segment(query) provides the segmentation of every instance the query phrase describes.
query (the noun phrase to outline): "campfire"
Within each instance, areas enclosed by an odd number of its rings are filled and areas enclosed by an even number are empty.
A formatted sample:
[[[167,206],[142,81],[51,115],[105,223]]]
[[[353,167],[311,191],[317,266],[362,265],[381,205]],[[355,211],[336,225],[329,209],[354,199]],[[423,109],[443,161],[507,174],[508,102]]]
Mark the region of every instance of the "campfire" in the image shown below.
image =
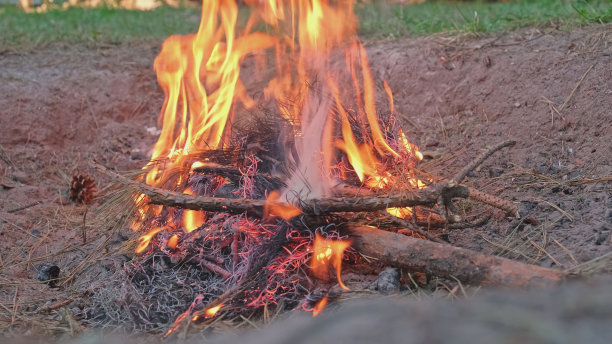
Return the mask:
[[[423,156],[402,129],[393,105],[393,91],[384,80],[374,80],[365,48],[356,35],[357,22],[351,1],[301,0],[247,0],[249,20],[241,24],[238,4],[233,1],[204,0],[198,33],[184,36],[170,36],[165,42],[153,65],[166,98],[158,121],[162,129],[149,161],[138,178],[132,180],[96,165],[100,170],[118,180],[129,189],[136,207],[131,227],[140,235],[135,249],[138,258],[126,264],[123,272],[142,298],[156,304],[129,310],[133,321],[149,328],[172,322],[165,334],[172,334],[182,326],[253,314],[268,315],[282,310],[300,308],[319,314],[329,301],[352,288],[342,278],[343,262],[355,267],[370,265],[376,270],[389,265],[444,278],[454,277],[464,283],[542,286],[561,280],[562,272],[527,265],[450,246],[437,235],[452,229],[481,225],[488,220],[488,212],[475,217],[458,212],[453,200],[469,198],[505,211],[510,216],[520,216],[514,204],[460,184],[467,175],[494,152],[515,143],[508,140],[484,152],[451,178],[440,178],[418,169]]]

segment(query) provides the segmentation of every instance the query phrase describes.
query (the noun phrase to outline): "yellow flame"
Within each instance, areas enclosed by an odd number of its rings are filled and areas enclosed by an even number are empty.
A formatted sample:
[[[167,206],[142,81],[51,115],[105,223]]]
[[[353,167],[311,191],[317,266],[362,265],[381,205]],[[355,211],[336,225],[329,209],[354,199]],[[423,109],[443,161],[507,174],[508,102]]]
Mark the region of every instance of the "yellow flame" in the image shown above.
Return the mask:
[[[205,318],[211,318],[215,316],[221,308],[224,305],[222,304],[206,309],[205,314]]]
[[[392,91],[386,80],[385,80],[383,84],[385,91],[387,95],[391,113],[395,113],[394,102]]]
[[[183,210],[183,225],[186,232],[189,233],[203,225],[205,221],[205,218],[202,211],[190,210]],[[182,193],[192,195],[194,194],[192,188],[188,188]]]
[[[341,279],[342,256],[344,252],[350,245],[350,241],[338,240],[336,241],[323,238],[317,232],[313,245],[313,254],[311,260],[311,268],[315,276],[316,277],[322,280],[329,280],[330,265],[335,269],[337,280],[342,289],[349,290]]]
[[[390,214],[396,217],[401,218],[407,218],[411,217],[413,213],[413,209],[410,207],[394,207],[392,208],[387,208],[386,211]]]
[[[139,243],[136,249],[136,253],[140,253],[144,251],[148,246],[152,238],[158,233],[164,229],[164,227],[159,227],[154,229],[153,229],[148,232],[140,237],[139,239]]]
[[[178,242],[178,235],[175,234],[171,236],[167,243],[167,247],[171,249],[176,249]]]
[[[265,74],[262,70],[269,70],[273,75],[263,75],[264,98],[277,106],[279,113],[295,126],[292,133],[298,142],[300,137],[309,138],[303,144],[315,149],[298,150],[300,163],[311,164],[306,167],[309,172],[306,183],[324,192],[329,189],[329,173],[332,163],[338,159],[338,149],[343,151],[359,179],[368,185],[387,185],[392,181],[380,168],[380,160],[384,155],[401,156],[388,143],[381,128],[375,106],[376,88],[366,51],[356,35],[357,24],[352,1],[312,0],[243,0],[253,10],[244,28],[238,31],[238,6],[236,0],[204,0],[202,6],[199,28],[196,34],[170,36],[164,43],[153,65],[165,97],[158,121],[162,131],[154,147],[145,180],[148,185],[165,187],[173,172],[196,168],[201,162],[192,162],[190,157],[202,151],[228,147],[231,123],[238,104],[250,109],[256,103],[241,80],[241,64],[250,55],[265,56],[257,61],[263,65],[254,74]],[[183,213],[183,226],[189,232],[202,225],[205,219],[202,212],[187,210]],[[270,201],[269,214],[290,218],[298,214],[297,208],[281,208],[284,204]],[[403,148],[418,158],[423,157],[401,132],[400,139]],[[394,107],[391,89],[385,81],[384,87],[392,112]],[[144,222],[149,212],[145,206],[139,206],[140,223]],[[253,31],[259,24],[268,24],[270,34]],[[183,185],[186,176],[174,178],[174,187]],[[337,52],[344,52],[344,61],[336,58]],[[336,140],[330,138],[339,130],[342,136]],[[303,171],[298,168],[296,174],[301,177]],[[153,210],[159,215],[162,207]],[[346,109],[352,109],[350,119]],[[314,92],[312,85],[318,85]]]

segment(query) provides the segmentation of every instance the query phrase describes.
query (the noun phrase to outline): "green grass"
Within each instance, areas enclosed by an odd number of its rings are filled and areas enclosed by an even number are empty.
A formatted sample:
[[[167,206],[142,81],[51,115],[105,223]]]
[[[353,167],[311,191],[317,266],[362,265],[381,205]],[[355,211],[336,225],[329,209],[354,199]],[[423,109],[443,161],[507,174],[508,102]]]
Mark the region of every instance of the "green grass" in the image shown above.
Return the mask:
[[[382,2],[358,5],[356,11],[360,20],[360,30],[363,36],[374,38],[395,38],[407,35],[425,35],[442,32],[461,33],[488,33],[512,30],[517,28],[531,26],[547,26],[554,25],[569,28],[586,23],[603,23],[612,21],[612,0],[551,0],[529,1],[525,0],[502,2],[472,1],[430,1],[420,4],[408,6],[397,4],[386,4]]]
[[[555,25],[567,28],[586,23],[602,23],[612,21],[612,0],[555,0],[494,2],[480,1],[429,1],[419,5],[388,4],[380,0],[372,0],[371,3],[356,4],[356,11],[360,21],[360,34],[367,39],[395,38],[407,35],[427,35],[440,32],[461,33],[486,33],[506,31],[521,27]],[[117,44],[139,40],[162,39],[172,34],[184,34],[196,31],[199,20],[199,9],[161,7],[151,11],[133,11],[110,8],[85,9],[81,8],[57,9],[42,13],[27,14],[15,7],[0,7],[0,49],[18,46],[37,47],[42,44],[58,42],[69,43]]]
[[[16,7],[0,7],[0,48],[18,45],[37,46],[47,43],[59,42],[70,43],[97,43],[116,44],[128,41],[156,39],[161,39],[175,33],[182,34],[193,32],[197,30],[200,14],[199,9],[191,8],[181,8],[161,7],[151,11],[136,11],[108,8],[96,8],[90,9],[74,7],[66,10],[54,9],[44,13],[25,13]]]

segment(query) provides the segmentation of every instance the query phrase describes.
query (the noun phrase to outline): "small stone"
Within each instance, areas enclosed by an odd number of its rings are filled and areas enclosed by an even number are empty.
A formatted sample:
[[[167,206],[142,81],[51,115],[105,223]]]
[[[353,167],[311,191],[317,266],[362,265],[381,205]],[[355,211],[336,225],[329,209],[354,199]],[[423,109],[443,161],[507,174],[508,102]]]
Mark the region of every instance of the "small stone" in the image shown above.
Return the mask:
[[[530,201],[526,201],[522,200],[524,201],[520,201],[519,213],[523,214],[527,214],[537,207],[537,202]]]
[[[400,275],[398,269],[390,267],[387,267],[379,274],[377,282],[377,287],[379,292],[383,294],[390,294],[399,292],[400,288]]]
[[[515,102],[514,105],[515,108],[519,108],[521,105],[521,103],[519,102]]]
[[[510,226],[509,230],[512,231],[517,230],[515,231],[519,232],[523,231],[526,225],[526,224],[524,221],[520,220],[513,220],[510,225]]]
[[[11,176],[13,180],[22,184],[26,184],[27,185],[31,183],[31,179],[30,178],[26,173],[19,171],[14,171]]]
[[[57,265],[50,263],[46,262],[41,264],[37,268],[37,278],[39,281],[43,281],[48,283],[50,287],[55,287],[57,277],[59,277],[60,269]]]
[[[502,168],[496,167],[493,167],[489,168],[489,177],[491,178],[495,178],[500,176],[504,173],[504,169]]]
[[[135,149],[130,152],[130,159],[133,160],[145,160],[147,157],[145,153],[146,152],[140,151],[142,150]]]
[[[553,260],[549,258],[545,258],[539,265],[542,267],[547,268],[552,268],[555,264]]]
[[[610,231],[604,231],[600,232],[597,239],[595,243],[595,245],[602,245],[610,236]]]

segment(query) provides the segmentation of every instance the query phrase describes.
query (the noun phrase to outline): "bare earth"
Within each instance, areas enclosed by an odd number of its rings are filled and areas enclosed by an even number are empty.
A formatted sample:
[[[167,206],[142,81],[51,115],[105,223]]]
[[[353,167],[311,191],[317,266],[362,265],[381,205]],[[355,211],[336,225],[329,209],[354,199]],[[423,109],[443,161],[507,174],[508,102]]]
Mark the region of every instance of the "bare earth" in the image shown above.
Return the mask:
[[[488,146],[511,138],[518,144],[495,155],[467,179],[467,184],[520,204],[521,215],[534,217],[538,223],[526,224],[507,218],[500,210],[484,227],[447,232],[450,244],[552,267],[569,268],[612,252],[612,34],[612,25],[597,25],[566,32],[553,29],[525,30],[496,37],[472,39],[436,37],[368,43],[370,62],[377,81],[387,80],[394,91],[396,110],[403,116],[408,137],[433,159],[425,162],[420,168],[448,178]],[[0,52],[0,231],[0,327],[18,334],[46,324],[31,325],[36,309],[71,297],[76,291],[111,274],[116,267],[99,254],[120,242],[111,225],[87,222],[87,207],[66,202],[71,177],[78,172],[93,174],[102,190],[107,180],[88,167],[89,158],[120,171],[141,168],[155,140],[156,119],[164,99],[151,66],[161,42],[128,45],[92,47],[56,45],[25,54]],[[59,265],[62,276],[76,276],[70,283],[56,290],[36,281],[36,265],[48,261]],[[93,251],[101,265],[92,281],[91,273],[82,275],[81,261],[90,260]],[[66,324],[66,320],[51,313],[45,319],[51,324]],[[77,319],[80,299],[66,306]],[[387,104],[381,86],[379,93],[381,104]]]

